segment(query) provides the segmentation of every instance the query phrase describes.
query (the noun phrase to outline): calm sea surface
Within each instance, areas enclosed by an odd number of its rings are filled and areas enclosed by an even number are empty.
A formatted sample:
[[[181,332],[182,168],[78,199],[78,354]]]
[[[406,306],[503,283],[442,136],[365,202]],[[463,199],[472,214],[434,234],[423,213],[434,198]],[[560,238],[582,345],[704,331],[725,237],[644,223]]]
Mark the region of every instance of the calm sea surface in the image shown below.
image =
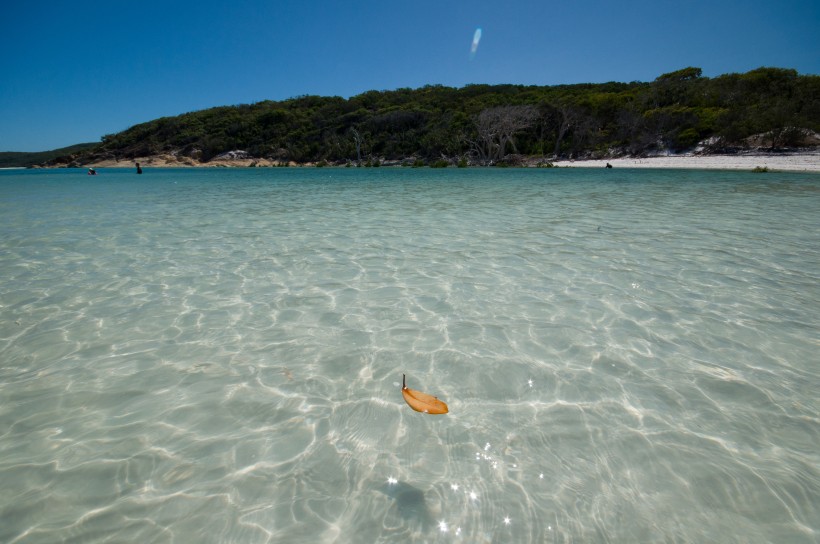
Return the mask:
[[[820,539],[820,180],[817,174],[583,169],[381,169],[286,169],[128,170],[103,169],[93,178],[80,171],[0,171],[0,542],[547,543],[817,543]],[[451,413],[437,417],[413,412],[401,399],[402,373],[410,386],[447,401]]]

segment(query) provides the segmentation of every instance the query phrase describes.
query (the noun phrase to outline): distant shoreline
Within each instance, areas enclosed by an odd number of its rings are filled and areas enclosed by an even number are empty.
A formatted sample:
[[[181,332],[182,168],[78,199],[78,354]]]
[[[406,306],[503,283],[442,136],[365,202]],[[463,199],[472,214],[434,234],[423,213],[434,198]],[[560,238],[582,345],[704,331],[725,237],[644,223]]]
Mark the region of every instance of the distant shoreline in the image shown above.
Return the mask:
[[[521,167],[542,167],[551,165],[555,167],[590,168],[605,168],[608,163],[614,168],[696,169],[715,170],[747,170],[764,169],[771,171],[820,172],[820,150],[813,151],[773,153],[761,152],[750,152],[720,155],[677,155],[650,157],[630,157],[603,159],[577,160],[551,160],[538,157],[520,158]],[[202,163],[197,162],[189,158],[182,158],[172,155],[159,155],[128,160],[114,160],[96,161],[81,165],[82,168],[136,168],[134,164],[139,163],[145,169],[160,167],[171,168],[278,167],[282,166],[301,167],[318,167],[317,163],[282,163],[266,159],[248,158],[217,159]],[[380,167],[397,167],[409,161],[381,161]],[[337,167],[345,165],[323,165],[329,167]],[[59,168],[51,165],[47,168]]]

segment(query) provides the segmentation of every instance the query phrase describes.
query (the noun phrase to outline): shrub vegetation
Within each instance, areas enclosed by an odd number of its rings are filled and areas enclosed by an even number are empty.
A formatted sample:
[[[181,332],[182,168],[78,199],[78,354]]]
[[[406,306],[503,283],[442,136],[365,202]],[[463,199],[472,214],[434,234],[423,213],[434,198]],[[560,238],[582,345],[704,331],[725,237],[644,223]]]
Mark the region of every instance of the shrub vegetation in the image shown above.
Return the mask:
[[[708,139],[711,151],[728,151],[748,144],[744,140],[753,135],[764,135],[762,145],[773,149],[798,144],[806,130],[820,132],[820,75],[800,75],[792,69],[761,68],[742,74],[728,74],[713,78],[703,77],[700,68],[689,68],[662,75],[651,82],[584,84],[548,86],[499,85],[468,85],[459,89],[435,85],[414,89],[366,92],[350,98],[310,96],[244,105],[219,107],[146,122],[116,134],[105,135],[95,147],[58,159],[56,163],[110,158],[123,159],[170,153],[204,162],[229,150],[242,150],[255,157],[287,163],[347,164],[378,166],[382,162],[411,158],[431,165],[446,156],[461,167],[458,158],[471,157],[471,163],[504,163],[508,154],[549,158],[595,158],[686,151]],[[504,123],[505,112],[518,120],[505,137],[491,139],[483,134],[486,122]]]

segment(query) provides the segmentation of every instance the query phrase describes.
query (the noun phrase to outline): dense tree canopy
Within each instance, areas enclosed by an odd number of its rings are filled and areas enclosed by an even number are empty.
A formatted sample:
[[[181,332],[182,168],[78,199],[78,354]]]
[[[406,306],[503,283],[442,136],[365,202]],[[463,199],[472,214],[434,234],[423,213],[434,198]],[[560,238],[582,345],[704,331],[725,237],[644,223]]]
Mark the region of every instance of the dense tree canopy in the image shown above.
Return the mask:
[[[170,152],[205,162],[227,151],[242,150],[255,157],[298,162],[325,161],[332,162],[413,158],[428,160],[470,158],[477,163],[499,162],[508,153],[546,157],[601,157],[687,150],[708,138],[714,151],[743,145],[747,137],[766,133],[770,148],[799,145],[800,129],[820,131],[820,75],[799,75],[794,69],[760,68],[744,74],[729,74],[713,78],[703,77],[700,69],[691,67],[662,75],[652,82],[588,84],[549,86],[495,85],[470,85],[460,88],[437,86],[389,91],[370,91],[350,98],[310,96],[245,105],[220,107],[157,119],[102,138],[102,142],[82,157],[127,159]]]

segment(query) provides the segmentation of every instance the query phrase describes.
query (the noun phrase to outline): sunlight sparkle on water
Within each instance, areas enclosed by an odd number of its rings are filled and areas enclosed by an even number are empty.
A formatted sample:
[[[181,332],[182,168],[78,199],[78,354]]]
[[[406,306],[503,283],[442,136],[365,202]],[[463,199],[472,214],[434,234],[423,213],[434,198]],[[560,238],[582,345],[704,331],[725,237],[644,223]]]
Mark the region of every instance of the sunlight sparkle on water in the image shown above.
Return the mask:
[[[126,541],[233,541],[322,542],[334,533],[362,542],[528,543],[677,541],[682,542],[805,542],[820,529],[820,478],[812,431],[817,419],[817,332],[820,328],[819,233],[820,173],[778,172],[764,179],[749,172],[634,168],[490,169],[146,169],[141,177],[124,168],[102,168],[97,177],[78,169],[0,170],[0,356],[2,487],[2,541]],[[400,368],[416,386],[454,402],[453,414],[440,419],[413,412],[402,403]],[[496,52],[489,50],[468,66],[476,72]]]

